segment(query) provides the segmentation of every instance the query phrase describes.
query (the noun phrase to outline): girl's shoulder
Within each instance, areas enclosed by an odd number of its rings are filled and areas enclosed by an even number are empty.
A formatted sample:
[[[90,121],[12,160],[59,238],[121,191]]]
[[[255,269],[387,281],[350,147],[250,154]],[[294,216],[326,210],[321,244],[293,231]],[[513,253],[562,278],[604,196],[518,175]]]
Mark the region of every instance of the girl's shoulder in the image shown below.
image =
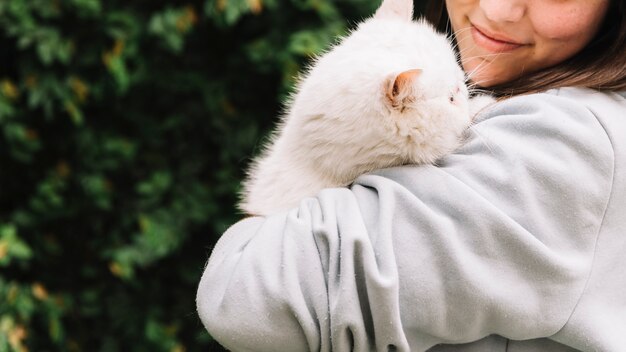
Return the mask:
[[[531,94],[524,96],[520,96],[512,99],[520,99],[526,103],[535,104],[540,104],[552,101],[569,102],[571,107],[585,108],[589,109],[599,105],[608,105],[613,109],[623,111],[626,107],[626,92],[611,92],[579,87],[562,87],[564,88],[553,89],[540,93]]]
[[[606,92],[585,88],[577,88],[569,87],[552,90],[545,93],[547,95],[551,95],[561,100],[572,109],[576,109],[582,112],[587,112],[594,116],[607,133],[612,141],[614,145],[622,143],[615,141],[620,136],[626,135],[626,92]]]
[[[589,102],[611,100],[622,104],[626,103],[626,91],[622,92],[617,92],[601,91],[589,88],[575,87],[565,87],[563,88],[554,89],[546,91],[545,94],[550,94],[559,96],[565,98],[573,99],[582,103]]]
[[[525,105],[531,108],[548,104],[550,105],[561,102],[569,102],[573,108],[588,108],[597,104],[602,104],[611,103],[612,108],[621,109],[626,109],[626,91],[622,92],[615,92],[601,91],[588,88],[576,87],[562,87],[564,88],[551,89],[543,92],[516,96],[502,100],[497,104],[501,107],[517,107]]]
[[[568,122],[584,120],[596,120],[603,129],[610,135],[623,135],[626,131],[626,92],[605,92],[586,88],[567,87],[548,90],[544,92],[517,96],[502,100],[482,112],[477,119],[477,123],[496,118],[512,115],[518,116],[522,115],[535,116],[541,120],[545,119],[547,124],[554,124],[563,129],[568,129]]]

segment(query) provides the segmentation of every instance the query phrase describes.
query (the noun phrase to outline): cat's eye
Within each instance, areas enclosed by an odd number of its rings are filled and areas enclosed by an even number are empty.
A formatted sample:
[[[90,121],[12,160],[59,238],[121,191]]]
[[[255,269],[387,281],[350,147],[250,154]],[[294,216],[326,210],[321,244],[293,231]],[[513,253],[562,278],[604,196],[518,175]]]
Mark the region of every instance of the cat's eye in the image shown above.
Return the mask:
[[[455,99],[453,94],[452,93],[449,97],[449,99],[450,103],[454,103]]]

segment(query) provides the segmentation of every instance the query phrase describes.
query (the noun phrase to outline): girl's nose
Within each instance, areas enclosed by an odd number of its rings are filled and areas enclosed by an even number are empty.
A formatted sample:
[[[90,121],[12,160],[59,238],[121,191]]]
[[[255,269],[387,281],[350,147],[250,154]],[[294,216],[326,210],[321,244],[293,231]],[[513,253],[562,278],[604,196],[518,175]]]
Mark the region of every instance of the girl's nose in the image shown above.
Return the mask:
[[[516,22],[522,19],[526,11],[527,4],[527,0],[480,0],[480,8],[488,19],[494,22]]]

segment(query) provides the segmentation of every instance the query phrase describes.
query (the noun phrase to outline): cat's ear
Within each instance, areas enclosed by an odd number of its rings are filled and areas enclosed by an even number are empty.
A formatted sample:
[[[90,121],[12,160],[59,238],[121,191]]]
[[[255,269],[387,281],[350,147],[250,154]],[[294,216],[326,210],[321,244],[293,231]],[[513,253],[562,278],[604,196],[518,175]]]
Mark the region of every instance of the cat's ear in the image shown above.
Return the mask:
[[[388,79],[384,86],[385,90],[385,97],[386,101],[390,106],[391,108],[403,111],[406,106],[406,104],[413,101],[415,97],[415,82],[422,71],[421,69],[412,69],[400,73]]]
[[[400,19],[410,21],[412,20],[413,12],[413,0],[384,0],[376,12],[373,18]]]

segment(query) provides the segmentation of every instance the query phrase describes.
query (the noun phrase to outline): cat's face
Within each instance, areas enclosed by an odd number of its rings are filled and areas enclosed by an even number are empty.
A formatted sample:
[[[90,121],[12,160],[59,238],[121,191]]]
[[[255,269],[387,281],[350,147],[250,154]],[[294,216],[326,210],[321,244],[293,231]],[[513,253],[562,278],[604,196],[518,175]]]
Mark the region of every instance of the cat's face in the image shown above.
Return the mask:
[[[392,144],[401,152],[407,152],[406,159],[413,162],[433,160],[419,160],[429,155],[443,155],[456,147],[460,136],[471,122],[468,110],[468,96],[464,73],[459,65],[449,40],[424,22],[412,22],[413,4],[411,0],[385,0],[374,16],[364,22],[330,51],[318,59],[301,85],[292,108],[298,115],[324,117],[316,122],[316,130],[322,122],[328,125],[329,138],[343,138],[332,134],[348,131],[355,131],[350,137],[357,144],[373,145]],[[422,150],[424,155],[415,155]]]

